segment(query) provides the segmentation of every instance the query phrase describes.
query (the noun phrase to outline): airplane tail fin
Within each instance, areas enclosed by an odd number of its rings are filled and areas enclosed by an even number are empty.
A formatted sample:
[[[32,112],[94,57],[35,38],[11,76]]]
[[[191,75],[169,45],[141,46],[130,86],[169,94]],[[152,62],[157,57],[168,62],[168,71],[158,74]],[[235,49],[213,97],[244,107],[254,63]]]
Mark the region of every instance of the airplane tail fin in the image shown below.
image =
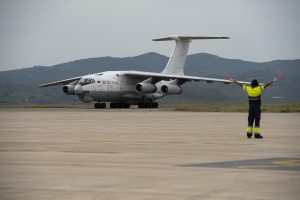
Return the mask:
[[[216,37],[196,36],[171,36],[162,38],[154,39],[152,40],[155,41],[166,41],[175,40],[176,44],[176,45],[171,55],[165,68],[162,72],[164,74],[169,74],[184,75],[184,67],[186,60],[189,47],[191,40],[202,39],[230,39],[227,37]]]

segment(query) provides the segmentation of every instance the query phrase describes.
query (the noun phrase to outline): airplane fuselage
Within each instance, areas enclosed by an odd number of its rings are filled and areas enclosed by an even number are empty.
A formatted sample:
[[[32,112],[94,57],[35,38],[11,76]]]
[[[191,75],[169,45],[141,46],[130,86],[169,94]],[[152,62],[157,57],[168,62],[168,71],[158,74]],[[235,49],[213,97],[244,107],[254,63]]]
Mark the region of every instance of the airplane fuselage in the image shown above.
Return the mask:
[[[72,85],[74,90],[67,90],[64,87],[63,90],[66,94],[73,95],[77,95],[82,102],[86,103],[94,101],[103,102],[125,102],[131,104],[137,104],[146,100],[150,100],[153,101],[166,95],[167,94],[160,90],[161,86],[165,81],[160,81],[155,84],[157,88],[156,92],[150,93],[139,93],[136,89],[136,84],[144,79],[135,79],[129,78],[123,75],[123,71],[109,71],[101,73],[92,74],[84,76],[79,80],[75,82],[65,86],[71,88]]]

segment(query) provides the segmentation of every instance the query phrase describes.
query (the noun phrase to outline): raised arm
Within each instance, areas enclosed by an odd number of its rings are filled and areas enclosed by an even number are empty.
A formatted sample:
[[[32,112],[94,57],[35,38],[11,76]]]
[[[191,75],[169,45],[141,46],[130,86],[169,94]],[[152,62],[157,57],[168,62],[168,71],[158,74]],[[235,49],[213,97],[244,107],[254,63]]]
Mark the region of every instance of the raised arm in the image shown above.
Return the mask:
[[[266,88],[270,86],[279,79],[275,78],[273,80],[265,84],[264,87]]]
[[[264,85],[265,87],[265,88],[270,86],[274,83],[276,82],[283,77],[283,74],[282,73],[278,73],[275,78],[271,81],[269,82]]]
[[[227,74],[229,73],[225,74],[225,77],[229,80],[233,82],[235,84],[241,87],[243,87],[243,84],[242,84],[238,82],[232,78],[231,74]]]

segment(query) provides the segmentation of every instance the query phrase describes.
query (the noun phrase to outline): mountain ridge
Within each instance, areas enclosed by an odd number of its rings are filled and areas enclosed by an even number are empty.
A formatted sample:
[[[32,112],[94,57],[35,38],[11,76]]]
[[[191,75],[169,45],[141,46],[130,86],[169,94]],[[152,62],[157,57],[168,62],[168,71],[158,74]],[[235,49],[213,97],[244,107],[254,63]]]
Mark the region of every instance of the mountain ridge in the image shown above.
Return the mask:
[[[128,70],[135,70],[153,72],[161,72],[164,68],[168,61],[168,57],[155,52],[149,52],[137,56],[127,57],[110,57],[110,56],[90,58],[76,60],[50,66],[35,66],[28,68],[18,69],[6,71],[0,71],[0,104],[46,103],[71,103],[78,102],[77,98],[73,96],[68,96],[63,94],[60,87],[48,88],[38,88],[37,85],[45,83],[78,76],[105,71]],[[185,68],[185,74],[195,76],[204,76],[216,78],[223,78],[224,73],[230,72],[238,80],[250,81],[255,78],[262,82],[270,81],[278,72],[283,72],[285,76],[283,80],[277,83],[265,92],[264,98],[267,102],[276,103],[287,103],[300,102],[300,93],[297,86],[300,85],[300,59],[286,60],[275,60],[261,63],[236,59],[229,59],[206,53],[196,53],[188,56]],[[241,103],[247,100],[244,93],[237,86],[219,84],[189,83],[183,84],[183,91],[182,95],[176,96],[169,96],[161,100],[163,102],[196,102],[229,103]],[[271,98],[275,96],[282,98],[277,99]]]

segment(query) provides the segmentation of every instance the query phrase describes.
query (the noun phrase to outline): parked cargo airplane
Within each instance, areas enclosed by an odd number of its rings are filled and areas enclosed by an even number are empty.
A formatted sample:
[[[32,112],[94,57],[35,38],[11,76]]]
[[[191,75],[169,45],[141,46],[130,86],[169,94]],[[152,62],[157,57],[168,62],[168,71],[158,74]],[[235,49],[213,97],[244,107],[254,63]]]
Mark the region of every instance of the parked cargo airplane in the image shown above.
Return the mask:
[[[110,108],[128,108],[132,105],[138,105],[139,108],[158,108],[158,103],[154,101],[167,95],[179,95],[182,91],[181,85],[190,81],[205,81],[209,83],[214,82],[221,82],[225,84],[233,82],[229,80],[203,77],[189,76],[184,75],[184,67],[189,47],[190,41],[198,39],[230,39],[227,37],[202,37],[198,36],[194,37],[184,36],[170,36],[162,38],[154,39],[152,41],[165,41],[174,40],[176,45],[172,53],[164,70],[160,73],[136,71],[109,71],[87,75],[72,78],[40,85],[38,87],[46,87],[58,85],[64,85],[62,88],[63,92],[69,95],[77,95],[80,100],[85,103],[96,101],[95,108],[106,108],[106,102],[110,102]]]

